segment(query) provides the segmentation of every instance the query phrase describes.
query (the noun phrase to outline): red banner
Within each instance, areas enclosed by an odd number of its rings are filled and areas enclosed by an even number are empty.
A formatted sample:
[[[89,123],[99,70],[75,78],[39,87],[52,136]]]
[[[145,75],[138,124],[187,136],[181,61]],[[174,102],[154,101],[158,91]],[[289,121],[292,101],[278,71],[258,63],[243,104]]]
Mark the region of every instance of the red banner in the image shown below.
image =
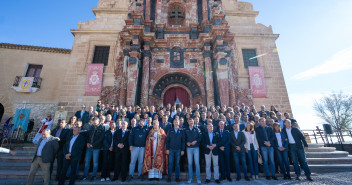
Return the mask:
[[[102,78],[104,66],[104,64],[88,64],[87,78],[85,94],[87,96],[99,96],[101,95],[102,83]]]
[[[250,66],[248,67],[249,71],[250,81],[250,86],[252,93],[253,98],[265,98],[266,96],[266,92],[264,74],[264,68],[259,66]]]

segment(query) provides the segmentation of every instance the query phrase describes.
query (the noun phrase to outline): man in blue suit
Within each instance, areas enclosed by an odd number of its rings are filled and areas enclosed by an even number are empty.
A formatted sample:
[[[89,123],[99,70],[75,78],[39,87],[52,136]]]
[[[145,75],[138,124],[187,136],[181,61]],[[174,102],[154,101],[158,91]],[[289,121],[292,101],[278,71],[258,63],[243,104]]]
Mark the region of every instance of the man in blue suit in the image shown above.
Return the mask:
[[[213,125],[208,123],[207,127],[207,131],[203,134],[203,141],[205,142],[202,142],[204,149],[206,164],[206,179],[205,183],[210,183],[211,175],[211,161],[213,161],[214,173],[214,178],[216,183],[219,184],[220,182],[219,178],[219,174],[218,157],[219,153],[220,137],[218,132],[214,132],[213,129]]]
[[[81,120],[83,124],[83,125],[89,122],[89,113],[85,110],[86,108],[87,107],[83,104],[81,108],[81,110],[76,112],[75,115],[77,118],[77,120]]]
[[[225,180],[226,179],[231,182],[232,180],[230,176],[230,153],[231,149],[230,146],[230,133],[229,131],[225,129],[225,123],[222,121],[219,122],[220,141],[219,150],[220,148],[219,155],[220,162],[221,168],[221,180]]]
[[[311,177],[311,172],[309,167],[307,161],[305,153],[308,149],[308,145],[304,136],[300,130],[291,126],[291,120],[287,119],[284,122],[285,127],[284,131],[286,134],[289,141],[289,151],[291,155],[296,176],[296,180],[300,180],[301,171],[300,167],[298,163],[298,159],[301,163],[306,177],[308,181],[314,181]]]

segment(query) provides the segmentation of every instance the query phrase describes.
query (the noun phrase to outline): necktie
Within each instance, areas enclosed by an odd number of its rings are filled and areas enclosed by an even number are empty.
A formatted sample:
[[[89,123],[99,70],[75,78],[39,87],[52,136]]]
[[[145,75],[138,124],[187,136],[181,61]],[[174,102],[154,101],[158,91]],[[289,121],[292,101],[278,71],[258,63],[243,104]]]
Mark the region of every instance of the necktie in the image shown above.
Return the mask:
[[[123,137],[124,137],[125,131],[123,129],[122,136]]]
[[[223,134],[223,130],[221,130],[221,138]]]

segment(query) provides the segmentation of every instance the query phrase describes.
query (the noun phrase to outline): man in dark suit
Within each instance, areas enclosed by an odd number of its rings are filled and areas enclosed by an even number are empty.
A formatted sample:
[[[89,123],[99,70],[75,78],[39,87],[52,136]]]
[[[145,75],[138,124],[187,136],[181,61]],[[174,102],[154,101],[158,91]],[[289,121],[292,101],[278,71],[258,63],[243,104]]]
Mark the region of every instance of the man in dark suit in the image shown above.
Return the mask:
[[[70,129],[66,128],[66,120],[61,120],[60,123],[59,127],[55,128],[51,133],[51,135],[57,138],[59,138],[59,148],[56,156],[57,160],[57,169],[56,180],[59,180],[59,176],[60,176],[63,165],[64,157],[63,149],[66,142],[66,140],[68,136],[71,131]],[[50,170],[51,174],[53,169],[53,164],[52,162]]]
[[[202,142],[204,150],[205,155],[206,167],[206,182],[204,183],[210,183],[211,175],[211,161],[213,162],[214,172],[214,176],[215,182],[219,184],[220,182],[219,178],[219,174],[218,157],[219,153],[220,137],[218,132],[214,132],[213,129],[213,125],[208,123],[207,127],[207,131],[203,134],[203,142]]]
[[[163,115],[162,120],[162,122],[159,122],[159,126],[164,130],[167,135],[168,133],[173,127],[171,123],[169,122],[168,121],[168,117],[167,115]]]
[[[225,180],[226,179],[231,182],[232,180],[230,176],[230,154],[231,150],[230,145],[231,142],[230,137],[230,133],[229,131],[225,129],[225,123],[222,121],[219,122],[220,142],[219,149],[220,149],[219,153],[219,157],[221,170],[221,180]]]
[[[75,115],[77,118],[77,120],[81,120],[83,124],[83,125],[87,123],[88,123],[89,119],[89,113],[85,110],[86,108],[87,107],[83,104],[81,108],[81,110],[76,112]]]
[[[127,129],[128,125],[128,121],[122,121],[121,125],[121,129],[117,130],[113,137],[113,146],[115,155],[114,176],[112,180],[113,181],[117,181],[121,172],[121,178],[122,182],[126,181],[126,180],[128,173],[128,168],[129,160],[128,162],[129,154],[129,140],[130,130]]]
[[[179,120],[180,119],[176,118],[173,123],[174,123],[174,128],[170,130],[167,134],[166,141],[166,152],[169,156],[168,171],[168,177],[167,181],[171,183],[172,172],[174,164],[175,164],[175,170],[176,182],[180,182],[179,175],[180,177],[180,157],[184,155],[185,145],[185,134],[183,130],[179,128]]]
[[[264,170],[266,177],[267,180],[274,179],[274,180],[278,180],[276,176],[275,175],[275,168],[274,151],[273,144],[274,146],[275,135],[271,127],[266,126],[266,122],[265,118],[260,118],[259,120],[260,126],[259,126],[255,129],[256,135],[258,142],[258,144],[262,153],[263,158]],[[268,164],[268,160],[270,160],[270,169],[272,177],[270,177]]]
[[[58,139],[50,135],[50,129],[44,129],[42,133],[42,137],[38,142],[38,146],[35,152],[29,174],[27,184],[29,185],[33,185],[33,182],[37,171],[40,166],[41,169],[43,174],[44,184],[45,185],[49,185],[50,181],[50,166],[51,164],[54,160],[59,147]]]
[[[74,185],[76,177],[76,173],[77,169],[85,144],[85,137],[79,133],[81,129],[78,127],[74,127],[72,133],[67,137],[67,141],[64,146],[63,148],[63,152],[65,157],[62,170],[60,174],[60,177],[58,185],[64,185],[66,177],[66,173],[69,166],[71,166],[71,170],[70,177],[69,185]]]
[[[244,146],[246,142],[246,138],[243,132],[239,131],[239,124],[233,124],[233,130],[230,135],[231,137],[231,145],[233,153],[233,156],[235,161],[235,165],[237,176],[236,180],[239,181],[241,178],[241,174],[239,161],[241,160],[243,171],[245,178],[246,181],[249,181],[249,178],[247,174],[247,170],[246,159],[245,148]]]
[[[284,131],[286,134],[288,138],[289,142],[289,152],[290,152],[294,167],[295,173],[297,175],[296,180],[300,180],[301,170],[298,161],[302,162],[301,163],[306,176],[307,180],[312,181],[310,169],[308,165],[305,153],[308,149],[308,145],[304,136],[300,130],[296,128],[291,126],[291,120],[287,119],[284,122],[285,127]]]

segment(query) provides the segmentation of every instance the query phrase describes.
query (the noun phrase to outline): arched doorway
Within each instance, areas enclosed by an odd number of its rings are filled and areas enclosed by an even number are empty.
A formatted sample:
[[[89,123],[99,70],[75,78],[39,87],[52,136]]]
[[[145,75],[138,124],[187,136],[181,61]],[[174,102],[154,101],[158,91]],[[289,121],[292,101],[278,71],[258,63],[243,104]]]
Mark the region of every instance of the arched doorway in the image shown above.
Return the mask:
[[[4,107],[0,102],[0,124],[2,119],[4,112]]]
[[[188,92],[184,89],[180,87],[173,87],[169,89],[165,92],[163,99],[163,102],[164,106],[165,106],[170,103],[171,105],[175,105],[175,102],[179,102],[185,106],[188,107],[190,106],[190,98]]]

